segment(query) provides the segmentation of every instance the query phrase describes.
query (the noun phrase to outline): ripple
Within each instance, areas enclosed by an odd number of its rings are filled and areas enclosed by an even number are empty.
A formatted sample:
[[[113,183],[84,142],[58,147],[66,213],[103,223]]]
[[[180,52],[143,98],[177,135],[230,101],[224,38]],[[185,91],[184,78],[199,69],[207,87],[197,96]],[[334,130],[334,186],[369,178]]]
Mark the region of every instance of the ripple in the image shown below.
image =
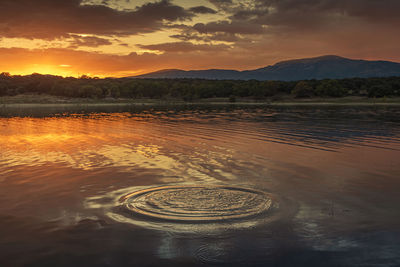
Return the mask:
[[[165,186],[138,191],[130,194],[122,198],[125,203],[125,208],[134,215],[142,215],[154,219],[158,219],[171,221],[194,222],[210,222],[245,219],[267,212],[272,206],[272,198],[267,194],[261,191],[250,189],[237,187],[217,186]]]
[[[232,255],[233,246],[231,244],[217,243],[213,243],[205,245],[199,247],[195,253],[196,258],[198,258],[202,263],[207,264],[213,263],[215,264],[227,262],[237,261],[235,256],[236,255]]]
[[[285,196],[271,192],[266,189],[253,189],[245,185],[203,184],[178,184],[160,185],[151,187],[139,186],[127,187],[95,196],[88,197],[84,202],[84,206],[89,209],[95,209],[114,221],[154,230],[180,234],[198,234],[212,236],[231,231],[258,227],[265,224],[273,224],[291,220],[297,212],[297,203]]]

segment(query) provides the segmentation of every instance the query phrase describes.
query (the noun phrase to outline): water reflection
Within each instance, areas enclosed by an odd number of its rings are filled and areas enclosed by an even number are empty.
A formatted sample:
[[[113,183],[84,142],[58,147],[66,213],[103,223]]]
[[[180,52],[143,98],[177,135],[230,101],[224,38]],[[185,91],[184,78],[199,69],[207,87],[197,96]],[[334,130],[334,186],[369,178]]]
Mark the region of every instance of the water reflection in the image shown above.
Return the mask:
[[[400,179],[400,108],[323,108],[207,107],[140,109],[129,107],[118,107],[110,113],[105,110],[75,110],[69,113],[64,110],[17,111],[1,110],[0,129],[0,222],[1,246],[7,248],[0,254],[7,255],[8,263],[15,261],[18,249],[8,245],[12,243],[24,249],[24,259],[19,259],[20,264],[56,264],[63,255],[63,251],[68,250],[71,254],[65,262],[77,266],[95,262],[98,266],[121,263],[121,257],[132,263],[134,255],[148,255],[140,262],[144,265],[177,264],[264,264],[273,263],[283,266],[292,266],[288,258],[308,266],[318,266],[327,260],[334,265],[361,265],[374,259],[384,262],[400,263],[400,259],[395,252],[400,248],[395,240],[399,235],[400,215],[398,211]],[[119,212],[121,197],[150,187],[190,186],[246,188],[270,194],[279,198],[278,216],[271,219],[263,213],[250,219],[217,223],[162,221]],[[191,198],[190,194],[184,194],[188,201],[178,201],[179,194],[173,190],[168,198],[158,196],[147,198],[153,206],[135,206],[159,212],[160,207],[175,217],[176,209],[193,212],[212,203],[201,202],[202,195]],[[212,207],[219,211],[225,199],[247,200],[246,196],[227,196],[218,191],[205,191],[204,197],[212,195],[220,206]],[[89,259],[81,262],[82,244],[88,245],[83,249]],[[101,240],[101,247],[90,240]],[[44,249],[48,254],[37,254]]]
[[[195,145],[194,152],[203,157],[204,151],[197,150],[209,143],[213,144],[207,157],[213,160],[212,154],[217,153],[214,158],[226,157],[226,151],[218,154],[218,147],[230,151],[234,145],[257,143],[265,145],[282,144],[331,151],[335,151],[341,148],[355,146],[364,146],[395,150],[399,149],[398,129],[391,126],[392,121],[378,121],[362,117],[352,120],[340,117],[331,119],[324,114],[315,113],[319,116],[310,117],[293,112],[288,114],[259,110],[250,113],[240,110],[228,113],[213,110],[213,115],[185,111],[173,113],[169,112],[150,114],[146,112],[136,114],[124,113],[79,115],[75,114],[61,117],[39,118],[4,118],[0,120],[1,132],[2,162],[13,165],[21,163],[34,165],[49,162],[63,162],[77,168],[91,168],[109,166],[124,166],[145,164],[147,158],[153,158],[152,163],[165,164],[165,170],[173,166],[173,159],[162,155],[163,146],[170,147],[173,143],[177,149],[190,145]]]

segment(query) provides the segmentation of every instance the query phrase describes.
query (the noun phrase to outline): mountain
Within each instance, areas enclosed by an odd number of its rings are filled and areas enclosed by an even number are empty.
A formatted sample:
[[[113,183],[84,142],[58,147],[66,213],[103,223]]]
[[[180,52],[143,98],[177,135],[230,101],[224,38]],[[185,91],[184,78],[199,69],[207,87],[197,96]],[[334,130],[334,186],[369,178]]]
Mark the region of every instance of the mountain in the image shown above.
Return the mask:
[[[357,60],[336,56],[326,56],[311,58],[284,61],[259,69],[242,71],[218,69],[200,70],[195,70],[187,71],[175,69],[167,70],[163,70],[147,74],[136,76],[131,78],[166,78],[170,79],[179,78],[187,78],[210,79],[222,80],[226,79],[239,80],[274,80],[289,81],[313,79],[324,79],[328,78],[332,79],[351,78],[357,77],[362,78],[377,77],[400,76],[400,63],[385,61],[377,61]]]
[[[213,69],[205,70],[197,70],[187,71],[176,69],[169,69],[165,70],[161,70],[147,74],[136,76],[133,78],[165,78],[169,79],[178,78],[188,78],[211,79],[221,79],[219,80],[228,79],[240,79],[236,77],[241,76],[243,72],[234,70]]]

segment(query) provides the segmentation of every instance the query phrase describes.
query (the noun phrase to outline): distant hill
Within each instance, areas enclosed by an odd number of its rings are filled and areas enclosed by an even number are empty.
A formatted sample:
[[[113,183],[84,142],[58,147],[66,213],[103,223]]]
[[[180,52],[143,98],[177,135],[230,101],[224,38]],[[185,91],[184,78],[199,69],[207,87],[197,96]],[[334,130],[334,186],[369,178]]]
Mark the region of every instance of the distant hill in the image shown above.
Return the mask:
[[[289,81],[313,79],[336,79],[361,77],[359,78],[378,77],[400,76],[400,63],[385,61],[378,61],[356,60],[335,56],[323,56],[321,57],[283,61],[273,65],[258,69],[252,70],[242,71],[218,69],[200,70],[195,70],[187,71],[175,69],[167,70],[163,70],[147,74],[136,76],[133,78],[189,78],[210,79],[223,80],[227,79],[238,80],[274,80]]]

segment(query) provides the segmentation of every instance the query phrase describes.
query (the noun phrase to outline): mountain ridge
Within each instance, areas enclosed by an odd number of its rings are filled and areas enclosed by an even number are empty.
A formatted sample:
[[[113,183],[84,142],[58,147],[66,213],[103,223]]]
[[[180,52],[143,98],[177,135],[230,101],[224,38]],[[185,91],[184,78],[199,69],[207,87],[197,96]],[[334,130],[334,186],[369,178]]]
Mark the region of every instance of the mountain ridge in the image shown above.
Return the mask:
[[[400,63],[390,61],[378,60],[373,61],[358,59],[352,59],[334,55],[325,55],[317,57],[281,61],[271,65],[257,69],[240,71],[228,69],[187,70],[173,69],[166,69],[141,75],[130,77],[128,78],[144,78],[153,79],[162,78],[166,79],[185,78],[199,79],[222,80],[270,80],[293,81],[298,80],[321,79],[363,78],[378,77],[400,76]]]

